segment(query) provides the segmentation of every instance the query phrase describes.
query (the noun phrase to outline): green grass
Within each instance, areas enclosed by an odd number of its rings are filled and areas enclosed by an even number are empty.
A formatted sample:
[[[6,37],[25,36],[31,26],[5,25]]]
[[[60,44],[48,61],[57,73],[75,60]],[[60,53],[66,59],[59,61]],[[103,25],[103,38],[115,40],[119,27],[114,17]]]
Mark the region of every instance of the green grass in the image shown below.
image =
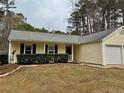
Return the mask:
[[[120,69],[100,69],[86,66],[82,66],[75,64],[58,64],[54,65],[42,65],[38,67],[23,68],[18,71],[12,75],[2,78],[0,78],[0,93],[124,93],[124,70]]]

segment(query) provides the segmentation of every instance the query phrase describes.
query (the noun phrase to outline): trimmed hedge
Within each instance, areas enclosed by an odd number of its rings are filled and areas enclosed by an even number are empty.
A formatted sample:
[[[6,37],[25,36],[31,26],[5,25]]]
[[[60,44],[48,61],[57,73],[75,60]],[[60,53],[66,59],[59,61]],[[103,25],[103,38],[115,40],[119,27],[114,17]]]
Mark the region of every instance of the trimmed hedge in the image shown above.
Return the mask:
[[[68,55],[66,54],[29,54],[31,55],[24,54],[20,54],[22,55],[17,55],[17,58],[18,64],[27,64],[25,65],[34,64],[46,64],[51,62],[58,63],[67,63],[68,61]]]
[[[1,54],[0,57],[0,65],[8,64],[8,55],[4,54]]]

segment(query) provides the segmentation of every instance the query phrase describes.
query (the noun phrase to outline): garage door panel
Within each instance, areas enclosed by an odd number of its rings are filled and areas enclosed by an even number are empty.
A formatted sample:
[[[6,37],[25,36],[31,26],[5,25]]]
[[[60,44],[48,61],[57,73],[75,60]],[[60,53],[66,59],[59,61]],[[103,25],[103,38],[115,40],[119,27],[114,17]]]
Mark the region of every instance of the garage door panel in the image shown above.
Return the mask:
[[[105,56],[106,60],[106,63],[109,64],[121,64],[122,62],[122,58],[121,47],[115,46],[106,46],[106,58]]]

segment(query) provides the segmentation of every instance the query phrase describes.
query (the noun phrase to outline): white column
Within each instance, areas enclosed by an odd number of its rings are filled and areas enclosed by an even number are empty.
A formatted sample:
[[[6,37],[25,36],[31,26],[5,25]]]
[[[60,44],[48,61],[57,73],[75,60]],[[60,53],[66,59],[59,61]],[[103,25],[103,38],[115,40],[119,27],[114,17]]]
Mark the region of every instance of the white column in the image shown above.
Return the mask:
[[[11,41],[9,41],[9,47],[8,58],[8,62],[11,63]]]
[[[46,43],[44,43],[44,53],[45,55],[45,51]]]
[[[72,61],[74,61],[74,45],[72,43]]]

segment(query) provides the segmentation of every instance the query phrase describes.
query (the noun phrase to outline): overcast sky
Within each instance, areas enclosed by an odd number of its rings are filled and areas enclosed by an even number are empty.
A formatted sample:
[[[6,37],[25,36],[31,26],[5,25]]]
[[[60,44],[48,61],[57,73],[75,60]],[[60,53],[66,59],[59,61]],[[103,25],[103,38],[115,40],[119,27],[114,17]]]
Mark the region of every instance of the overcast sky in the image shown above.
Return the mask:
[[[70,0],[16,0],[17,11],[23,13],[27,19],[27,22],[32,24],[33,26],[41,28],[44,27],[50,30],[54,29],[57,30],[66,31],[68,23],[67,24],[67,20],[69,16],[71,11],[72,5],[70,2]]]

